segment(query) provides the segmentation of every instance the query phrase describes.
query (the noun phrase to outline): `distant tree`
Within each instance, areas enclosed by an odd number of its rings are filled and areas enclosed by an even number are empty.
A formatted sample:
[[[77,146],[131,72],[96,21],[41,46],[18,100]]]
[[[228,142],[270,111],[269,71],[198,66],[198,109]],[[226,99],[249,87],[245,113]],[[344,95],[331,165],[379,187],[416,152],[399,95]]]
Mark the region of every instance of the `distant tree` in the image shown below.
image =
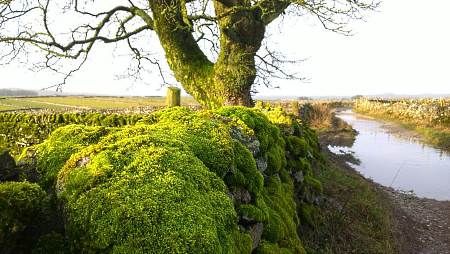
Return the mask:
[[[132,53],[135,64],[131,74],[137,77],[151,62],[160,67],[158,60],[142,47],[142,41],[149,40],[153,33],[156,34],[165,52],[167,62],[175,77],[185,90],[206,107],[214,107],[222,105],[252,105],[251,92],[255,81],[267,85],[268,77],[287,78],[298,78],[293,74],[287,73],[280,65],[285,60],[277,53],[262,46],[267,26],[280,16],[313,14],[321,22],[326,29],[345,34],[351,32],[345,27],[349,20],[363,18],[363,12],[376,8],[378,3],[373,0],[148,0],[110,0],[106,1],[52,0],[0,0],[0,36],[2,60],[7,62],[19,56],[39,50],[43,52],[44,60],[38,68],[47,68],[64,74],[64,79],[58,88],[76,71],[84,64],[94,45],[99,42],[123,44],[128,46]],[[61,59],[73,59],[77,64],[70,64],[70,69],[64,70]]]
[[[38,92],[36,91],[31,90],[15,89],[0,89],[0,96],[38,96]]]
[[[365,97],[362,95],[354,95],[356,96],[352,96],[351,99],[354,100],[361,99]]]

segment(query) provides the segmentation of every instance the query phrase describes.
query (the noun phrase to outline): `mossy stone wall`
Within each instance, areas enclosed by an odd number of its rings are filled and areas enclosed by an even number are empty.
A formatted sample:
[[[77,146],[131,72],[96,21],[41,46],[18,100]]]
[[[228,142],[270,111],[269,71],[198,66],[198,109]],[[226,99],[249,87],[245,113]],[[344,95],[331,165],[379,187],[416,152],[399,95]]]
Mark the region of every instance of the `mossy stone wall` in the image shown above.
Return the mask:
[[[35,169],[37,181],[48,197],[55,197],[56,204],[48,207],[59,212],[64,219],[64,229],[41,238],[39,248],[43,251],[52,240],[60,243],[62,238],[67,251],[77,253],[81,252],[122,253],[128,251],[144,253],[251,253],[306,253],[296,230],[309,210],[301,208],[313,205],[315,195],[320,193],[321,184],[314,179],[310,163],[319,159],[317,141],[314,136],[298,119],[277,109],[253,109],[242,107],[226,107],[215,110],[194,112],[182,107],[173,107],[152,114],[137,124],[123,127],[93,127],[82,125],[71,125],[56,129],[44,143],[26,149],[22,154],[19,162]]]

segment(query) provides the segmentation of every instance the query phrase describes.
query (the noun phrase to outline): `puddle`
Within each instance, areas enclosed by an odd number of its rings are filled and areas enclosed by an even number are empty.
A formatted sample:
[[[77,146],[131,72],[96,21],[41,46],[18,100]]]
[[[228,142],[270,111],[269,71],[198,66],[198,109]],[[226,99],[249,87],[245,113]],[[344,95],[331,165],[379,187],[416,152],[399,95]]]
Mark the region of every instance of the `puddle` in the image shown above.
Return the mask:
[[[354,127],[359,133],[354,144],[351,148],[339,147],[330,147],[331,151],[339,154],[354,153],[354,156],[360,160],[360,165],[353,165],[351,166],[365,176],[383,185],[407,192],[412,192],[419,197],[433,198],[439,200],[450,200],[450,155],[444,151],[422,144],[415,137],[406,138],[401,135],[395,135],[387,129],[383,128],[384,123],[364,117],[359,117],[351,111],[343,111],[336,115]]]

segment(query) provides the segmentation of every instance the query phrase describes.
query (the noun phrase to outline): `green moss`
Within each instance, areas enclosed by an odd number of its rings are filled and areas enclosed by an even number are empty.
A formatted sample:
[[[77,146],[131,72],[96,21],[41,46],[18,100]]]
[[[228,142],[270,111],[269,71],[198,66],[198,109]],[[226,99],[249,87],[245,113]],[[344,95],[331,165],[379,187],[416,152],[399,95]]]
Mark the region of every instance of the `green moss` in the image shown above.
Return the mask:
[[[306,253],[306,251],[304,251],[304,249],[299,250],[299,252],[294,252],[286,248],[282,248],[280,247],[276,244],[266,241],[262,241],[258,248],[256,249],[255,253],[258,254],[292,254],[297,253],[301,254],[302,253]]]
[[[282,239],[285,235],[285,225],[280,215],[274,211],[270,209],[269,212],[269,219],[266,224],[265,222],[263,237],[267,240],[271,242],[276,243]]]
[[[267,153],[267,164],[268,164],[266,172],[269,175],[273,175],[279,173],[280,170],[286,166],[287,162],[286,160],[284,146],[272,146]]]
[[[222,178],[231,169],[234,160],[233,147],[233,142],[230,136],[229,130],[223,122],[212,119],[202,112],[195,113],[184,107],[176,107],[160,111],[155,114],[157,121],[156,129],[167,131],[173,138],[181,140],[187,144],[199,159],[203,161],[208,168]]]
[[[236,215],[231,202],[226,193],[226,186],[215,174],[209,171],[187,146],[166,142],[165,137],[160,137],[156,134],[146,134],[118,140],[117,142],[99,147],[91,146],[74,155],[71,161],[88,156],[91,160],[87,165],[79,167],[73,164],[67,164],[61,173],[58,184],[61,189],[60,198],[66,203],[65,210],[68,216],[67,232],[71,240],[72,248],[83,252],[108,250],[113,252],[134,251],[160,253],[169,251],[173,253],[229,253],[234,244],[232,234],[236,227]]]
[[[238,118],[242,122],[249,128],[253,129],[257,138],[260,143],[260,153],[264,154],[268,149],[270,144],[278,144],[278,142],[283,142],[281,141],[280,130],[276,126],[271,123],[267,117],[261,111],[257,109],[253,109],[242,107],[223,107],[213,112],[220,115],[233,118]]]
[[[154,123],[161,121],[183,121],[187,122],[192,116],[192,112],[189,108],[183,107],[170,107],[172,108],[167,108],[160,110],[156,112],[151,115],[151,119],[154,119]]]
[[[310,175],[306,175],[304,179],[305,183],[304,185],[310,188],[310,190],[314,192],[313,196],[317,196],[322,193],[323,189],[321,182],[312,176]]]
[[[68,252],[65,245],[64,236],[58,233],[53,232],[48,234],[47,234],[40,237],[36,245],[32,250],[32,254],[63,254]]]
[[[226,107],[215,111],[217,114],[237,119],[253,130],[260,144],[260,150],[259,154],[264,156],[267,160],[268,167],[264,173],[270,175],[277,174],[281,169],[287,165],[287,162],[285,156],[285,143],[279,129],[269,119],[269,118],[258,109],[252,109],[241,107]]]
[[[289,136],[287,139],[288,148],[291,153],[295,156],[300,157],[305,157],[307,154],[308,149],[309,151],[309,146],[307,142],[304,138],[302,138],[295,136]]]
[[[91,144],[96,142],[109,131],[103,127],[89,127],[82,125],[69,125],[58,129],[43,143],[26,150],[22,154],[19,158],[19,161],[26,162],[26,161],[31,162],[36,158],[36,169],[40,176],[39,183],[45,189],[51,189],[55,187],[55,183],[56,177],[59,171],[72,154]]]
[[[288,184],[293,185],[294,189],[295,188],[295,184],[293,184],[292,175],[284,168],[279,172],[278,177],[279,177],[281,182],[285,184]],[[295,197],[295,194],[294,195]]]
[[[16,240],[20,238],[20,234],[28,227],[37,224],[37,221],[41,213],[42,203],[45,196],[45,192],[38,185],[25,182],[5,182],[0,184],[0,246],[7,248],[13,248]],[[4,251],[2,247],[0,247],[0,251]]]
[[[303,172],[308,173],[308,172],[312,172],[312,168],[310,162],[304,158],[302,158],[298,161],[300,161],[300,166],[301,164],[300,168]]]
[[[289,114],[280,107],[276,107],[272,108],[270,105],[266,105],[264,109],[265,115],[267,116],[271,123],[272,123],[279,127],[282,132],[286,134],[292,134],[297,126],[298,125],[297,120],[294,115],[290,114]]]
[[[262,174],[257,170],[256,163],[250,151],[243,145],[239,141],[234,141],[235,166],[236,168],[235,172],[233,172],[234,179],[237,179],[234,182],[240,185],[236,185],[232,182],[226,184],[229,186],[240,186],[246,188],[254,197],[263,190],[263,182],[264,180]]]
[[[252,251],[253,239],[252,241],[251,235],[247,232],[243,232],[239,230],[235,230],[233,234],[233,236],[235,244],[233,251],[235,253],[250,254]]]
[[[100,126],[115,127],[135,124],[139,121],[149,121],[148,116],[139,114],[133,115],[127,115],[91,113],[52,113],[38,114],[16,113],[0,113],[0,148],[7,148],[15,156],[20,155],[24,148],[33,145],[41,143],[56,129],[63,126],[73,124],[81,124],[89,126]]]
[[[261,144],[260,155],[265,157],[267,161],[267,169],[263,172],[266,178],[262,192],[255,195],[256,197],[255,203],[258,210],[253,210],[251,205],[248,213],[255,213],[261,211],[267,219],[264,223],[263,242],[275,248],[274,253],[279,253],[283,251],[290,251],[293,253],[305,253],[296,231],[300,221],[297,215],[297,207],[294,197],[294,189],[298,188],[301,199],[302,192],[308,191],[309,194],[313,193],[310,189],[314,189],[316,183],[311,175],[312,170],[308,160],[313,159],[310,157],[306,159],[308,152],[311,154],[312,150],[307,140],[310,140],[308,129],[303,126],[291,116],[278,109],[272,110],[269,106],[262,110],[237,107],[230,107],[214,111],[220,115],[232,118],[244,124],[253,130]],[[296,170],[304,170],[311,177],[306,181],[299,183],[295,186],[286,168],[289,164],[290,166],[294,165]],[[289,142],[287,147],[285,143],[285,138]],[[290,152],[289,155],[285,152],[286,149]],[[281,126],[282,132],[277,126]],[[263,245],[262,249],[266,249]]]
[[[248,204],[241,204],[239,207],[239,215],[244,217],[249,218],[257,222],[264,222],[268,219],[266,214],[264,210],[261,209],[254,205]]]
[[[309,162],[311,158],[306,156],[311,149],[309,138],[300,123],[281,111],[273,112],[269,119],[266,115],[269,111],[239,107],[227,107],[211,111],[192,111],[181,106],[159,111],[140,120],[137,124],[118,128],[98,127],[89,127],[78,125],[67,126],[57,130],[43,143],[33,147],[22,155],[22,160],[35,160],[41,177],[40,184],[49,190],[57,192],[60,206],[64,210],[66,235],[72,252],[126,252],[217,253],[251,253],[252,242],[249,232],[238,230],[239,216],[265,224],[262,240],[269,247],[274,246],[277,252],[303,253],[304,249],[296,230],[300,223],[295,200],[298,189],[310,193],[317,193],[307,188],[317,189]],[[290,169],[301,170],[310,178],[301,183],[293,183]],[[227,194],[232,192],[250,194],[251,198],[233,203]],[[119,117],[102,118],[106,126],[119,125],[125,122]],[[254,157],[266,159],[267,169],[260,173]],[[260,146],[259,151],[247,143],[246,137],[252,139],[257,138]],[[277,125],[284,123],[286,128],[281,131]],[[235,134],[237,130],[243,131],[241,136]]]
[[[292,128],[294,124],[294,119],[292,115],[290,115],[280,107],[277,107],[273,108],[269,107],[267,108],[266,109],[267,113],[266,114],[269,120],[273,123],[279,125],[284,125],[289,128]]]
[[[293,195],[286,195],[293,192],[294,187],[292,182],[286,183],[282,183],[279,178],[273,176],[268,179],[265,185],[264,199],[269,209],[269,219],[263,233],[263,238],[272,242],[276,243],[281,247],[289,249],[296,253],[303,253],[303,248],[296,231],[299,224],[299,219],[297,215],[296,206]]]
[[[270,242],[266,241],[262,241],[256,250],[256,253],[259,254],[273,254],[280,253],[280,249],[277,244]]]
[[[232,173],[227,174],[224,178],[224,180],[226,183],[230,188],[242,186],[248,186],[249,184],[249,179],[247,179],[243,173],[243,172],[237,170]]]
[[[303,204],[301,208],[300,214],[299,214],[303,222],[304,222],[310,226],[314,227],[316,225],[316,221],[318,221],[319,210],[315,207],[309,204]]]

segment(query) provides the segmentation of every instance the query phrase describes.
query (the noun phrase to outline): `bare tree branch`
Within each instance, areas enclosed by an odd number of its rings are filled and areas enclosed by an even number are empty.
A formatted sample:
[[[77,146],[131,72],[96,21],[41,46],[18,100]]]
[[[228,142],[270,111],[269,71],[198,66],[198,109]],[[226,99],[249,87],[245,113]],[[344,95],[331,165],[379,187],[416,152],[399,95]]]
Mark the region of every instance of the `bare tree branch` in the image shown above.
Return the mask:
[[[112,0],[107,2],[71,0],[0,0],[0,64],[6,64],[34,52],[37,49],[43,53],[41,61],[33,65],[38,70],[49,69],[63,76],[62,81],[52,86],[58,90],[86,63],[94,46],[101,43],[106,44],[121,45],[128,48],[131,62],[126,76],[139,79],[150,70],[149,66],[155,67],[160,76],[163,84],[169,83],[163,74],[167,65],[153,55],[138,42],[149,36],[149,31],[156,33],[165,51],[168,65],[177,79],[186,88],[191,87],[200,91],[192,91],[201,98],[208,97],[206,90],[216,85],[207,82],[229,80],[225,77],[238,72],[242,79],[241,83],[252,82],[270,86],[270,79],[302,79],[299,75],[286,71],[286,65],[297,65],[299,61],[286,60],[281,53],[274,51],[266,44],[261,48],[267,26],[279,17],[313,15],[325,29],[346,35],[351,35],[351,30],[348,25],[350,21],[364,19],[366,12],[375,10],[380,4],[375,0],[182,0]],[[235,72],[230,70],[240,64],[243,70]],[[62,24],[66,17],[70,24]],[[73,62],[64,65],[64,60]],[[241,54],[236,58],[230,55]],[[219,65],[231,65],[226,68]],[[203,64],[207,67],[197,68]],[[195,74],[192,70],[200,72]]]

